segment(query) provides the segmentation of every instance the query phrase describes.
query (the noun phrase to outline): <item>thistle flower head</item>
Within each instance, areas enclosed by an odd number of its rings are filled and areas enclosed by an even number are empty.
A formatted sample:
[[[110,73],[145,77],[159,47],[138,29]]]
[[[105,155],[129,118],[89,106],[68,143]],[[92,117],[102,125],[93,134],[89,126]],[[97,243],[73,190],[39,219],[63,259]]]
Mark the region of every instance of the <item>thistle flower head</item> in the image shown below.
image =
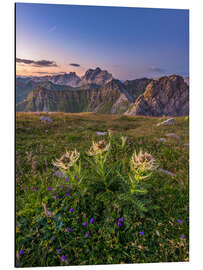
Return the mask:
[[[89,156],[93,156],[103,152],[108,151],[110,147],[110,143],[108,144],[104,141],[106,140],[102,140],[100,141],[95,143],[94,141],[88,153]]]
[[[80,154],[76,149],[73,151],[66,151],[66,153],[59,159],[58,159],[54,162],[52,162],[53,165],[59,168],[61,168],[65,170],[68,168],[73,166],[73,165],[78,159],[80,155]]]
[[[151,154],[147,153],[148,152],[143,153],[141,149],[140,152],[137,154],[135,150],[134,152],[131,159],[131,168],[133,169],[150,170],[154,169],[156,167],[155,163],[155,159],[153,158]]]

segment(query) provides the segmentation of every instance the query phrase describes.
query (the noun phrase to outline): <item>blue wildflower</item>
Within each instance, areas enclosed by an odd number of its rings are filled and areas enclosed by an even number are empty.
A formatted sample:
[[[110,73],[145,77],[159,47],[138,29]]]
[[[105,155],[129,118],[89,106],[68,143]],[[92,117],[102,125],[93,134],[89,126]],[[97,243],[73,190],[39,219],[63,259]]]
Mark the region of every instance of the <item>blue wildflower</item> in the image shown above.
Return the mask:
[[[24,251],[22,250],[20,250],[19,255],[23,255],[24,253]]]
[[[117,224],[120,228],[122,225],[122,224],[119,220]]]
[[[87,226],[87,222],[85,222],[84,221],[83,226]]]
[[[70,208],[69,211],[71,213],[75,210],[72,208]]]
[[[64,262],[66,260],[66,256],[64,254],[61,258],[62,261]]]
[[[90,221],[91,224],[94,223],[95,220],[93,219],[95,218],[91,218]]]
[[[71,232],[72,230],[69,226],[67,229],[68,232]]]

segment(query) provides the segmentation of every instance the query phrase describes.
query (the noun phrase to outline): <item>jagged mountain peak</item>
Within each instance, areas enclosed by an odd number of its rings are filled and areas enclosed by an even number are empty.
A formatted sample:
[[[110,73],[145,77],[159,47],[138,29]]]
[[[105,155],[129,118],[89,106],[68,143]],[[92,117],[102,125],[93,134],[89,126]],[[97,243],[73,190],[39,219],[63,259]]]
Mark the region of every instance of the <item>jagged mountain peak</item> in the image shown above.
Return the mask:
[[[80,85],[91,84],[89,83],[94,83],[98,85],[103,85],[107,82],[111,80],[113,78],[112,74],[105,70],[100,69],[102,68],[97,67],[96,69],[88,69],[85,73],[81,78],[81,80]]]
[[[138,97],[135,103],[125,114],[132,115],[162,116],[164,115],[177,116],[189,115],[189,88],[182,77],[178,75],[171,75],[169,76],[165,76],[152,81],[148,84],[144,93]]]

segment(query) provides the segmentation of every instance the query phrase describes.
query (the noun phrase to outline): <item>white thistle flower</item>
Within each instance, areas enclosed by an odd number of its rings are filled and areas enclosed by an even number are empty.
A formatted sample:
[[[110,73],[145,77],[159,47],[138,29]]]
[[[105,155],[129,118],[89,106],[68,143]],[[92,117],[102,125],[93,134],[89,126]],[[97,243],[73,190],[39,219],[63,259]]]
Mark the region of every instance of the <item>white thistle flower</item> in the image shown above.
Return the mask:
[[[140,152],[137,154],[135,150],[134,152],[131,159],[131,165],[132,169],[138,169],[138,168],[142,170],[151,170],[155,168],[156,167],[155,163],[155,159],[153,158],[151,154],[147,153],[148,152],[143,153],[141,149]]]
[[[105,144],[107,143],[103,140],[100,141],[96,143],[94,141],[93,143],[89,151],[88,150],[88,155],[91,156],[93,156],[103,152],[108,151],[110,147],[110,142],[109,144]]]
[[[76,149],[73,151],[66,151],[66,153],[59,159],[58,159],[54,162],[52,162],[53,165],[59,168],[61,168],[65,170],[68,168],[73,166],[73,165],[78,159],[80,155],[80,154]]]

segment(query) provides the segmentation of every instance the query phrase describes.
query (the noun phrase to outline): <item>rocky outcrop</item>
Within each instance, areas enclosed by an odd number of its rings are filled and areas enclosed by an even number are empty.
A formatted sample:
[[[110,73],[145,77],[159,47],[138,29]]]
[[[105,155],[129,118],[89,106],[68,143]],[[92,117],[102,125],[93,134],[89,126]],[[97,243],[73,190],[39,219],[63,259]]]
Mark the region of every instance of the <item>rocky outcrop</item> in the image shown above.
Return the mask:
[[[167,76],[160,78],[156,80],[152,80],[147,86],[144,94],[140,95],[133,106],[131,106],[129,110],[124,114],[129,115],[135,115],[158,116],[183,116],[189,114],[189,86],[185,83],[183,78],[177,75],[172,75],[168,77]]]

